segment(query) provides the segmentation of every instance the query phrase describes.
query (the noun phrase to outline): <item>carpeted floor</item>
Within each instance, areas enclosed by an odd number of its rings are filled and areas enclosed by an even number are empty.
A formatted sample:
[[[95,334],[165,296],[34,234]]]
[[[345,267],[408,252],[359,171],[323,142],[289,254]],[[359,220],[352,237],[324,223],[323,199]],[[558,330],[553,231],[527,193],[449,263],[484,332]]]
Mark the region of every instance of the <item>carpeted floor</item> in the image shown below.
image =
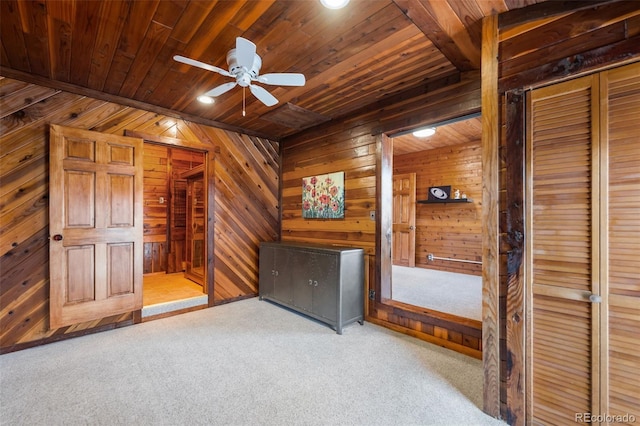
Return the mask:
[[[256,298],[28,349],[0,356],[0,423],[4,425],[188,425],[505,425],[481,412],[482,386],[482,365],[480,361],[368,323],[349,325],[340,336],[326,326],[267,302]]]
[[[482,277],[471,275],[414,267],[408,267],[393,265],[392,270],[392,299],[398,301],[480,321],[482,320]]]

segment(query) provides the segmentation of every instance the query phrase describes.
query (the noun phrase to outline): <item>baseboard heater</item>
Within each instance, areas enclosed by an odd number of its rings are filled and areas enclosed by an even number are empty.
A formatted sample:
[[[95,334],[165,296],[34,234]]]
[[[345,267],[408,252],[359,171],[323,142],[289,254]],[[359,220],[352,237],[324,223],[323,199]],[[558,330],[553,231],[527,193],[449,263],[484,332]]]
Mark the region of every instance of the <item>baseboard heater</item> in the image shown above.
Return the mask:
[[[477,261],[453,258],[437,257],[432,254],[428,254],[427,258],[429,262],[430,261],[439,260],[457,262],[479,264],[481,265],[482,263],[481,261]]]

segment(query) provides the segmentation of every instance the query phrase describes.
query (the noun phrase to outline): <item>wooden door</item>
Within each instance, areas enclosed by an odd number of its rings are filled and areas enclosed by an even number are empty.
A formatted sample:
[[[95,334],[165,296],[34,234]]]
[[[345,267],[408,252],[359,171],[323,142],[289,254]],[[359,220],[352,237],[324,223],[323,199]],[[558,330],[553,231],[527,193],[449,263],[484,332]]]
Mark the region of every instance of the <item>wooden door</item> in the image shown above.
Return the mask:
[[[204,174],[201,170],[200,172],[187,178],[187,211],[186,244],[186,262],[185,277],[203,286],[205,291],[204,280],[206,263],[205,258],[205,191]],[[200,170],[203,168],[196,168]]]
[[[575,413],[597,413],[598,385],[592,379],[598,358],[597,345],[599,304],[591,303],[589,297],[593,294],[599,294],[597,258],[593,253],[597,248],[591,238],[598,233],[598,221],[594,220],[598,207],[596,174],[590,172],[597,163],[597,157],[591,149],[593,136],[598,130],[592,127],[593,99],[597,99],[597,82],[593,76],[532,91],[530,110],[532,120],[530,154],[532,164],[530,188],[531,228],[530,236],[532,321],[531,363],[532,409],[532,424],[553,424],[573,422]]]
[[[603,299],[601,352],[606,364],[603,370],[601,412],[622,420],[610,423],[633,423],[640,420],[640,167],[640,63],[601,73],[601,92],[601,118],[600,151],[603,165],[601,184],[602,235],[600,239],[602,289]],[[628,418],[634,417],[635,421],[623,420]]]
[[[143,175],[142,171],[143,153],[141,139],[106,134],[52,125],[50,131],[50,326],[52,329],[141,309],[142,305],[143,239],[143,211],[142,207]]]
[[[393,264],[398,265],[415,267],[415,234],[416,182],[416,173],[402,174],[394,175],[393,180],[393,229],[392,242]]]
[[[640,416],[640,369],[640,271],[637,266],[640,250],[640,139],[636,126],[640,115],[640,68],[637,64],[535,90],[530,94],[528,114],[530,118],[528,187],[530,211],[528,218],[528,290],[530,294],[529,355],[530,365],[528,418],[532,424],[571,424],[587,418],[605,419],[591,423],[607,424],[607,416]]]

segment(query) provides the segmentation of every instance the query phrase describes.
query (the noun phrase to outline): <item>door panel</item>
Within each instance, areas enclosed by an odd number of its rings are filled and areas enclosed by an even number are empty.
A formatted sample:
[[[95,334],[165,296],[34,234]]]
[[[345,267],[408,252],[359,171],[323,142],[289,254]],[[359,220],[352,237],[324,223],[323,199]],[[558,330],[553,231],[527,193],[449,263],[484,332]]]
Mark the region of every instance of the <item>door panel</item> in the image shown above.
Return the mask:
[[[609,364],[602,382],[605,386],[603,404],[608,414],[618,416],[631,415],[640,420],[640,342],[640,271],[638,267],[640,256],[640,138],[638,127],[640,120],[640,63],[602,73],[601,86],[603,90],[602,103],[608,105],[608,110],[602,114],[603,128],[601,139],[606,160],[607,178],[602,187],[603,197],[608,220],[603,225],[607,230],[605,243],[602,249],[606,267],[603,273],[608,290],[604,301],[608,310],[606,320],[607,345],[603,345],[603,356]]]
[[[137,139],[51,125],[50,140],[50,272],[50,328],[54,329],[136,310],[142,308],[143,224],[142,199],[142,140]]]
[[[533,91],[530,98],[530,115],[532,119],[530,138],[531,178],[530,183],[531,229],[530,254],[531,258],[532,328],[531,358],[532,370],[531,384],[532,394],[531,410],[533,423],[554,424],[559,421],[570,423],[574,421],[576,413],[597,413],[594,383],[591,378],[594,359],[597,354],[592,350],[591,331],[594,324],[594,305],[589,302],[598,271],[594,264],[592,239],[594,207],[597,199],[592,190],[594,155],[591,149],[593,129],[591,120],[593,103],[594,78],[588,77]]]
[[[313,261],[312,274],[314,283],[313,290],[313,303],[312,312],[331,321],[337,321],[336,303],[337,297],[337,286],[334,278],[340,275],[337,273],[338,265],[338,258],[334,255],[319,253],[313,254]]]
[[[206,264],[204,257],[205,251],[204,241],[205,223],[205,209],[204,172],[199,174],[189,177],[187,183],[187,216],[186,239],[186,264],[185,277],[201,285],[205,288],[204,284],[204,271]]]
[[[393,264],[412,267],[415,266],[415,212],[416,200],[415,191],[416,173],[409,173],[394,175],[393,180],[393,234],[392,238],[393,254]]]
[[[608,424],[608,420],[625,423],[640,418],[640,318],[640,270],[637,265],[640,257],[640,138],[637,127],[640,113],[640,62],[590,76],[532,91],[529,98],[528,113],[530,117],[528,187],[530,212],[528,216],[528,286],[531,296],[531,320],[529,325],[530,395],[528,414],[531,424],[575,424],[577,414],[587,414],[604,420],[595,424]]]

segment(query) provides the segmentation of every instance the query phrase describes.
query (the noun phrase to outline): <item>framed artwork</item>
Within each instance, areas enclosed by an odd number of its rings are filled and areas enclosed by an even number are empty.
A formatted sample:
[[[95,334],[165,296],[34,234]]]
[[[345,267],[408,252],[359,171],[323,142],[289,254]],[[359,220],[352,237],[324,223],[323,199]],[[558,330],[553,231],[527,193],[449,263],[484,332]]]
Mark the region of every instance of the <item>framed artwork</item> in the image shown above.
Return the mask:
[[[451,186],[437,186],[433,187],[429,187],[428,196],[428,201],[440,201],[449,200],[451,197]]]
[[[344,172],[329,173],[331,174],[317,175],[303,178],[302,183],[302,217],[308,219],[312,218],[325,219],[339,219],[344,218],[345,201],[344,198]]]

